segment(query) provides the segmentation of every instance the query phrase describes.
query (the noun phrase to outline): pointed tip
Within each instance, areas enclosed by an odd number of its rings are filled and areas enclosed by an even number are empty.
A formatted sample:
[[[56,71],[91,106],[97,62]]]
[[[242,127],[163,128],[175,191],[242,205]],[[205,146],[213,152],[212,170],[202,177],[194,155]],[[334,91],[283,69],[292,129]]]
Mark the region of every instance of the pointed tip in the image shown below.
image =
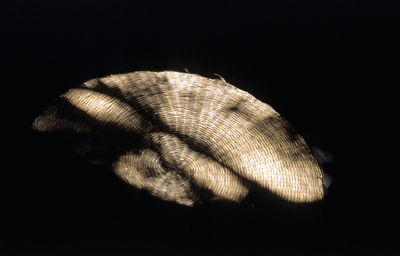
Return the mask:
[[[227,83],[225,79],[220,75],[216,73],[213,74],[217,76],[221,79],[219,80],[221,80],[225,83]]]

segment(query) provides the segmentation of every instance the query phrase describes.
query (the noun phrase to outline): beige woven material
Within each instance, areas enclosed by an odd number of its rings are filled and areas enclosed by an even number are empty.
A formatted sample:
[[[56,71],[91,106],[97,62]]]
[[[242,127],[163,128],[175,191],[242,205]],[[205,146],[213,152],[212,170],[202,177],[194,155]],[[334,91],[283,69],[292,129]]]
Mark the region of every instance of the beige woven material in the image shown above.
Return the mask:
[[[94,161],[100,161],[110,166],[118,176],[135,187],[146,190],[162,199],[176,202],[185,205],[192,205],[200,201],[219,199],[241,202],[247,194],[257,187],[263,188],[286,200],[294,202],[309,202],[320,200],[323,196],[322,174],[319,166],[305,142],[271,106],[261,102],[251,95],[227,83],[222,79],[209,79],[198,75],[175,72],[135,72],[90,80],[78,88],[72,89],[64,94],[40,116],[34,122],[33,127],[41,132],[69,130],[84,138],[73,146],[76,151]],[[108,142],[101,143],[106,137]]]

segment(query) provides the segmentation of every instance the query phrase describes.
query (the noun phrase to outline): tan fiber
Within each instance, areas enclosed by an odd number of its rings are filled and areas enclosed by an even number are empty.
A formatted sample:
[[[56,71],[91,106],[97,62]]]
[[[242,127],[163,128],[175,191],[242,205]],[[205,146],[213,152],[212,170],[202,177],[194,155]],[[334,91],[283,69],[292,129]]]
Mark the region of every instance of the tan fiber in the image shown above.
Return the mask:
[[[90,159],[95,155],[112,168],[118,176],[135,187],[146,190],[162,199],[186,205],[192,205],[200,201],[220,199],[241,202],[247,194],[256,188],[263,188],[281,198],[293,202],[311,202],[323,198],[322,171],[302,137],[270,106],[258,100],[251,95],[229,84],[222,79],[210,79],[194,74],[174,72],[135,72],[90,80],[78,88],[72,89],[64,94],[40,116],[35,120],[33,127],[41,132],[67,130],[86,135],[87,140],[81,142],[85,149],[79,152]],[[106,140],[109,146],[104,147],[101,140]],[[100,151],[98,145],[103,145]]]

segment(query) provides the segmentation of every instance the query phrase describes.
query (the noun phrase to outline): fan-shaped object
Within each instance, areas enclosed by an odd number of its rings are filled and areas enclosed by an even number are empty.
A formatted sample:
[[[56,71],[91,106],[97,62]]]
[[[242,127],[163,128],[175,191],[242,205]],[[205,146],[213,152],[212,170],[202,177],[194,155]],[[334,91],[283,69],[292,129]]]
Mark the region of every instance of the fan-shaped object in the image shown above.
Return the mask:
[[[294,202],[309,202],[320,200],[323,196],[322,172],[311,151],[301,136],[270,106],[258,100],[251,95],[227,83],[222,79],[210,79],[194,74],[174,72],[135,72],[90,80],[79,87],[68,91],[62,95],[39,116],[34,121],[33,128],[42,132],[57,132],[74,136],[70,141],[75,151],[93,161],[100,162],[110,167],[123,180],[137,188],[144,189],[160,198],[186,205],[191,205],[201,201],[219,199],[240,202],[255,188],[263,188],[286,200]]]

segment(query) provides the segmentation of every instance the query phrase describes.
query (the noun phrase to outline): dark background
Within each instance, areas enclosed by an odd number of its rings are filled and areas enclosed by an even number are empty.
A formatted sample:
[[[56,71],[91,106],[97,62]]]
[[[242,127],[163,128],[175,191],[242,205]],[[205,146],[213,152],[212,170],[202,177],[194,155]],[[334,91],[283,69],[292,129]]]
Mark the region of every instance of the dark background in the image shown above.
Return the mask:
[[[2,118],[4,157],[1,171],[2,255],[29,255],[36,253],[43,255],[132,255],[176,253],[186,255],[246,254],[251,255],[336,255],[362,253],[393,255],[397,253],[398,229],[396,148],[397,128],[396,117],[398,74],[399,5],[384,1],[285,1],[258,1],[159,1],[141,1],[13,1],[3,5],[2,58],[4,64],[2,90]],[[311,141],[335,156],[335,162],[327,168],[334,180],[324,202],[305,206],[282,206],[257,198],[243,206],[219,205],[205,205],[193,208],[186,208],[163,202],[124,184],[109,171],[88,164],[61,148],[58,144],[31,131],[30,126],[34,119],[54,97],[91,78],[142,70],[172,70],[184,72],[185,68],[191,72],[214,78],[216,73],[224,77],[226,81],[270,104]]]

